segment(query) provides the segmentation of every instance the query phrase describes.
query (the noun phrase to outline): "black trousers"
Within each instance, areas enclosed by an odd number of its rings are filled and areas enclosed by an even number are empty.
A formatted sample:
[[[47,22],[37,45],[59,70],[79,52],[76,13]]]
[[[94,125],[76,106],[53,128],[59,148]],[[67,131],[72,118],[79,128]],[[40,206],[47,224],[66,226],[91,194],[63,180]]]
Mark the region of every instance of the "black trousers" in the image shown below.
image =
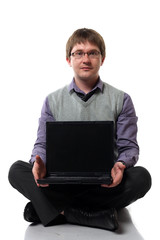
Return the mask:
[[[149,173],[145,168],[141,167],[133,167],[125,170],[123,179],[121,183],[116,187],[112,188],[105,188],[98,185],[51,185],[48,187],[37,187],[32,172],[32,165],[26,162],[20,161],[16,161],[11,167],[9,171],[9,180],[12,186],[16,189],[27,198],[31,201],[41,221],[44,226],[46,225],[60,214],[60,212],[70,207],[79,207],[95,209],[103,209],[114,208],[119,209],[127,206],[138,199],[143,197],[147,193],[151,186],[151,177]]]

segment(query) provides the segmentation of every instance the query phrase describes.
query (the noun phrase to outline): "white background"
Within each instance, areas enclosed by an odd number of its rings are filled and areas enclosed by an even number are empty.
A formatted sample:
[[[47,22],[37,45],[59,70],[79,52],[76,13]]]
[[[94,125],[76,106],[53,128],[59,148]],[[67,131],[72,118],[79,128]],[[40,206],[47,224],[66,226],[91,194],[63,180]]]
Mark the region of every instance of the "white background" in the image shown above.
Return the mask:
[[[160,8],[158,0],[83,0],[79,1],[73,0],[30,0],[26,1],[22,0],[0,0],[0,7],[0,126],[1,166],[0,170],[1,190],[1,227],[8,235],[17,239],[23,239],[25,230],[22,214],[26,200],[10,187],[7,178],[9,168],[12,163],[19,159],[28,161],[35,141],[38,124],[38,120],[44,99],[49,93],[69,83],[72,79],[73,74],[65,59],[65,44],[70,36],[76,29],[85,27],[94,29],[102,35],[106,43],[107,54],[105,62],[100,71],[102,80],[130,94],[134,103],[139,120],[138,125],[138,140],[141,151],[139,163],[150,171],[153,181],[152,190],[140,201],[132,205],[130,211],[135,224],[145,239],[151,239],[158,226],[156,226],[156,216],[160,213],[158,208],[159,202],[159,180],[160,158],[159,154],[160,116],[159,104],[160,100],[159,86],[160,74]]]

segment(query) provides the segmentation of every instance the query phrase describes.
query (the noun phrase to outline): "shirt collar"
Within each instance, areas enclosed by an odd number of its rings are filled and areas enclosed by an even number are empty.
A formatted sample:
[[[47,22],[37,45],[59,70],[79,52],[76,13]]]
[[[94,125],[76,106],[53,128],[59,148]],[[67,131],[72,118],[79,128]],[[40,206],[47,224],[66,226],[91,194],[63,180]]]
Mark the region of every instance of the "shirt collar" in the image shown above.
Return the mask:
[[[79,88],[76,84],[74,78],[73,79],[71,83],[70,82],[69,88],[68,88],[70,93],[73,91],[80,92],[78,93],[83,93],[84,95],[84,92],[80,89]],[[96,85],[91,91],[96,90],[94,89],[99,88],[102,93],[103,90],[103,85],[104,85],[101,79],[100,80],[100,76],[99,79]]]

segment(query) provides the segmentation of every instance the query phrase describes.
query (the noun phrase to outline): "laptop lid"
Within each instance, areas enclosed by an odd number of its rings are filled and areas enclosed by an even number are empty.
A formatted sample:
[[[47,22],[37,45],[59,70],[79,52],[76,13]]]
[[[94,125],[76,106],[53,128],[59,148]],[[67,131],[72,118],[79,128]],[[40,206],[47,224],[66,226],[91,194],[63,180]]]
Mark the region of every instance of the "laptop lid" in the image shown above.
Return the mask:
[[[114,124],[112,121],[98,121],[94,122],[90,121],[89,122],[83,121],[79,122],[46,122],[46,144],[47,174],[48,176],[52,175],[67,176],[100,176],[105,174],[110,173],[113,166],[113,142],[114,130],[113,132]]]

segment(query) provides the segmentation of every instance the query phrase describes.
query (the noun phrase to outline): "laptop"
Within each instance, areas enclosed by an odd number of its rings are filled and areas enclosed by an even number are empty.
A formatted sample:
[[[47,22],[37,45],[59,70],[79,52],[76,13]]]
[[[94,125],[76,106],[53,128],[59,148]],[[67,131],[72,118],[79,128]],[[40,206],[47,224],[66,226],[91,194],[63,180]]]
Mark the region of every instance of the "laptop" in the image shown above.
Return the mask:
[[[66,122],[68,121],[62,122],[57,121],[53,122],[46,122],[46,162],[47,174],[45,178],[37,180],[39,184],[112,184],[111,170],[113,166],[114,162],[113,158],[114,152],[114,125],[113,121],[96,121]]]

